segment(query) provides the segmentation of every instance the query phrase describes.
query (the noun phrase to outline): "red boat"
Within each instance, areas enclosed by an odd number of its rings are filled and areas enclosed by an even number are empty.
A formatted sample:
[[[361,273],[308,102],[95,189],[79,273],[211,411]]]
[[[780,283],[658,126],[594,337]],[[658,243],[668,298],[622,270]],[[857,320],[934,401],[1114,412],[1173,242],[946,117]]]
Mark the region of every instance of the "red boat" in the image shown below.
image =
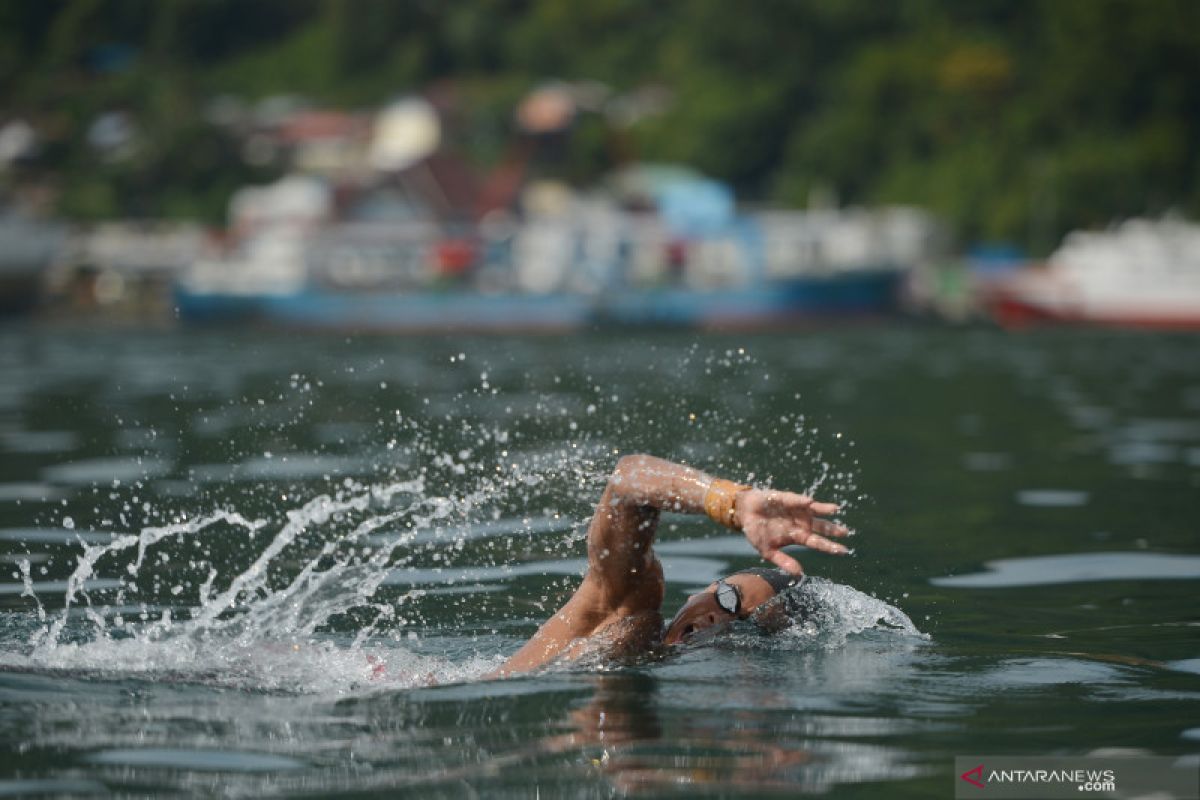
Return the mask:
[[[1177,220],[1152,221],[1132,219],[1109,233],[1071,233],[1045,266],[1023,270],[1008,280],[990,286],[984,300],[994,319],[1008,327],[1042,323],[1077,323],[1130,328],[1177,330],[1200,330],[1200,227]]]

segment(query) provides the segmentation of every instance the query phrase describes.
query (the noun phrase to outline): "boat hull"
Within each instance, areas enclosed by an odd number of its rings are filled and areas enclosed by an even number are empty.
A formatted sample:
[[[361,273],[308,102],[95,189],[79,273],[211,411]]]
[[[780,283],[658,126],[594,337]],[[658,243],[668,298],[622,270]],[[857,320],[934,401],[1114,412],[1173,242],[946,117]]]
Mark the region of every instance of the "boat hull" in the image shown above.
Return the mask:
[[[191,322],[244,321],[289,328],[402,332],[560,332],[595,327],[641,327],[741,329],[803,323],[812,320],[881,315],[897,311],[902,272],[883,269],[775,282],[756,287],[701,291],[679,288],[625,291],[596,296],[577,294],[486,294],[463,291],[431,291],[418,293],[305,291],[290,294],[236,295],[191,292],[179,287],[175,297],[180,319]]]
[[[1200,296],[1193,290],[1172,291],[1168,288],[1156,289],[1152,294],[1132,289],[1122,295],[1089,296],[1079,291],[1064,291],[1059,287],[1018,286],[994,289],[986,300],[991,316],[1004,327],[1017,328],[1035,325],[1061,324],[1151,330],[1200,331]]]

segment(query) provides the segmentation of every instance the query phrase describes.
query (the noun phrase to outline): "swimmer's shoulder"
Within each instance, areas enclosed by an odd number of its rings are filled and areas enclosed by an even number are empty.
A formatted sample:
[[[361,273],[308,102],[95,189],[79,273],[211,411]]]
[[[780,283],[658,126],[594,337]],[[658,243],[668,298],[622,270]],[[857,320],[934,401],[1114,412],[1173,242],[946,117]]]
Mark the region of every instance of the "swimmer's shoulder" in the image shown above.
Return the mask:
[[[663,621],[662,615],[656,610],[647,610],[618,618],[591,635],[574,640],[557,662],[566,663],[579,661],[596,662],[621,661],[639,657],[660,645],[662,641]]]

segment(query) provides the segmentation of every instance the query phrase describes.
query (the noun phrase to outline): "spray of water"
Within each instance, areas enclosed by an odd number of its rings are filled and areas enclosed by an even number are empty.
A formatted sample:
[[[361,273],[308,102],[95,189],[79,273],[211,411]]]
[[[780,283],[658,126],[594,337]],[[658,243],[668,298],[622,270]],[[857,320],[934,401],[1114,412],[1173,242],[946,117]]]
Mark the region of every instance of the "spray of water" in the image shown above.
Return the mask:
[[[809,491],[847,503],[857,500],[852,467],[837,468],[820,452],[821,439],[800,412],[785,408],[767,429],[746,430],[741,422],[771,379],[743,350],[701,355],[695,348],[668,373],[661,392],[612,387],[583,374],[552,376],[553,384],[573,387],[534,393],[525,388],[538,379],[509,365],[484,369],[469,390],[408,400],[418,408],[377,411],[371,431],[374,482],[339,477],[336,467],[347,463],[319,450],[315,455],[245,454],[223,479],[202,467],[187,471],[194,497],[255,475],[242,501],[196,511],[139,505],[160,520],[134,533],[96,539],[81,535],[61,602],[44,606],[27,560],[18,565],[31,610],[21,629],[4,631],[0,666],[143,675],[270,690],[341,693],[469,679],[490,671],[503,657],[485,644],[453,654],[422,652],[419,635],[434,625],[423,605],[433,592],[454,592],[454,584],[538,572],[540,566],[581,553],[584,523],[613,463],[622,452],[644,450],[771,486],[778,478],[792,489],[803,475]],[[199,421],[242,416],[250,428],[285,435],[302,425],[321,382],[295,374],[275,407],[243,397],[243,402],[194,415]],[[122,523],[132,518],[150,475],[107,492]],[[528,603],[543,617],[576,581],[574,566]],[[316,494],[309,485],[277,484],[315,467],[325,487]],[[469,613],[458,619],[442,610],[437,622],[460,633],[470,627]],[[738,389],[715,397],[687,384],[709,383]],[[98,523],[113,523],[111,508],[97,505]],[[462,353],[450,361],[465,369]]]

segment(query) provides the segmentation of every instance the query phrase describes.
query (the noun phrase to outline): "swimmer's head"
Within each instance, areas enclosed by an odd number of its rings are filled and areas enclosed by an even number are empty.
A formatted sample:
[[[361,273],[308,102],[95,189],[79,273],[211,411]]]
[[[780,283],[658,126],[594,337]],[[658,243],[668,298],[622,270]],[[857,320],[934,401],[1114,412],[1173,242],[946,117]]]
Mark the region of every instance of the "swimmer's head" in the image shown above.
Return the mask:
[[[709,585],[705,590],[690,597],[668,625],[664,638],[665,644],[676,644],[684,642],[703,631],[726,626],[735,620],[754,617],[757,610],[781,592],[800,583],[804,576],[794,576],[780,570],[761,568],[751,568],[734,573]],[[773,628],[769,620],[763,619],[764,627]]]

